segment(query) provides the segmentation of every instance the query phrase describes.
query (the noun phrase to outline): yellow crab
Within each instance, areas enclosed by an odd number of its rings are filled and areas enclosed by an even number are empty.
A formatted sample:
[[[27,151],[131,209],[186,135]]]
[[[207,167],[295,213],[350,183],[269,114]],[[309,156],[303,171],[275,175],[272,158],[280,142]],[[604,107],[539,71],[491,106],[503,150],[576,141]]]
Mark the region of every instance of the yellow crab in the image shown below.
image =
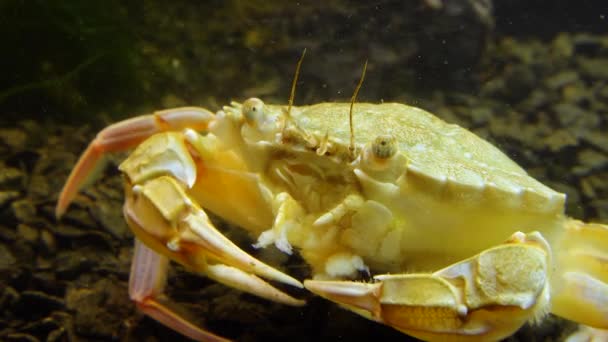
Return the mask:
[[[223,339],[188,322],[156,300],[163,291],[169,259],[225,284],[277,302],[298,306],[304,303],[271,286],[259,277],[305,288],[363,316],[425,340],[456,341],[494,341],[514,333],[526,321],[541,319],[549,312],[595,328],[608,329],[608,226],[583,223],[564,216],[565,195],[542,185],[492,145],[459,126],[446,123],[422,109],[396,103],[351,103],[326,103],[297,107],[266,104],[256,98],[233,104],[214,114],[200,107],[170,109],[120,122],[101,131],[79,160],[61,194],[56,213],[59,218],[104,153],[137,147],[120,166],[126,180],[124,215],[136,238],[129,294],[143,312],[192,339],[213,341]],[[259,249],[273,244],[287,255],[297,250],[313,270],[314,278],[301,282],[247,254],[217,231],[206,215],[207,210],[251,232]],[[374,274],[372,283],[354,281],[361,272]]]

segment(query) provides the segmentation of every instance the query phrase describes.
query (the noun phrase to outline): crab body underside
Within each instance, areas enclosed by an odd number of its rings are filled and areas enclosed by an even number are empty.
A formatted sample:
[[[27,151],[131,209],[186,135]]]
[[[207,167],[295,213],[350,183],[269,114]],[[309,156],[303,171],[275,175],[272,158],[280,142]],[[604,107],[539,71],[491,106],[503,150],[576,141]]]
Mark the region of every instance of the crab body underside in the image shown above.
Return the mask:
[[[190,107],[167,110],[117,123],[100,132],[79,160],[63,190],[57,206],[57,217],[61,216],[85,180],[107,152],[136,148],[120,166],[126,185],[125,217],[137,240],[130,281],[130,295],[144,313],[198,341],[223,339],[186,321],[156,300],[164,288],[168,259],[225,284],[277,302],[298,306],[304,303],[271,286],[263,277],[309,290],[363,316],[425,340],[458,341],[498,340],[511,334],[527,321],[540,319],[550,312],[590,327],[583,330],[600,336],[608,326],[608,226],[574,221],[563,214],[565,197],[528,176],[526,172],[492,145],[459,126],[448,124],[421,109],[394,103],[376,104],[356,103],[352,115],[353,126],[349,126],[349,103],[328,103],[299,107],[268,105],[256,98],[227,106],[216,114],[201,108]],[[251,232],[259,249],[272,245],[287,254],[297,250],[313,269],[314,278],[301,282],[250,256],[221,234],[208,219],[207,210]],[[361,272],[374,274],[372,283],[354,281]]]

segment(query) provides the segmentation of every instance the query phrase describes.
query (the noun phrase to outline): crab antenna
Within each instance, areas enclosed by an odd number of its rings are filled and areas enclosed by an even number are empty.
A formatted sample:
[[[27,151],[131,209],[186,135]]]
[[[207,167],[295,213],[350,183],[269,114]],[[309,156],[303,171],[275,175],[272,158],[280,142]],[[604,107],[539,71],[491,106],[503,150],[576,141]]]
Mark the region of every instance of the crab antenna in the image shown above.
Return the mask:
[[[297,63],[297,64],[294,76],[292,83],[290,97],[289,97],[287,113],[286,115],[286,119],[289,119],[291,110],[295,96],[295,94],[296,86],[300,71],[302,62],[304,57],[306,53],[306,48],[304,48],[304,49]],[[284,123],[283,129],[285,128],[285,124]]]
[[[363,83],[367,68],[368,60],[366,60],[363,69],[360,79],[356,87],[353,95],[351,99],[349,114],[350,136],[350,144],[349,149],[352,155],[354,152],[355,147],[354,144],[354,139],[353,116],[353,108],[359,91]]]

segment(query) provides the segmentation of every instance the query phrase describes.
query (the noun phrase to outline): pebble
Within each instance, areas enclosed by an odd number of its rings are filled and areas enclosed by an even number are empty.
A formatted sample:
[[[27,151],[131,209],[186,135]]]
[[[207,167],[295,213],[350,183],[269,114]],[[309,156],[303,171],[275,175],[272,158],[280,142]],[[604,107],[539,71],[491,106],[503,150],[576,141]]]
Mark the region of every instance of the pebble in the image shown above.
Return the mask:
[[[562,71],[546,79],[544,83],[551,90],[556,90],[575,82],[579,79],[579,75],[576,71],[566,70],[567,71]]]
[[[11,206],[13,214],[19,221],[27,223],[34,222],[37,220],[37,215],[36,217],[37,210],[33,203],[28,199],[21,199],[16,201],[12,202]]]
[[[0,272],[2,272],[10,270],[14,265],[17,261],[17,260],[8,247],[4,244],[0,243]]]
[[[2,207],[20,196],[20,193],[17,191],[0,191],[0,207]]]
[[[14,188],[19,186],[25,174],[19,169],[0,164],[0,187],[7,187]]]
[[[27,133],[20,129],[14,128],[2,128],[0,131],[0,142],[4,144],[14,151],[19,151],[25,149],[27,142],[28,137]]]
[[[17,233],[25,240],[29,242],[37,242],[39,238],[40,235],[39,230],[29,225],[21,223],[17,225]]]
[[[608,80],[608,58],[586,58],[582,57],[578,59],[578,64],[581,70],[581,73],[587,77],[593,80]]]
[[[608,166],[608,157],[604,154],[591,149],[586,149],[579,152],[578,155],[578,159],[579,165],[573,168],[573,172],[578,175],[587,174],[595,170],[602,169]]]

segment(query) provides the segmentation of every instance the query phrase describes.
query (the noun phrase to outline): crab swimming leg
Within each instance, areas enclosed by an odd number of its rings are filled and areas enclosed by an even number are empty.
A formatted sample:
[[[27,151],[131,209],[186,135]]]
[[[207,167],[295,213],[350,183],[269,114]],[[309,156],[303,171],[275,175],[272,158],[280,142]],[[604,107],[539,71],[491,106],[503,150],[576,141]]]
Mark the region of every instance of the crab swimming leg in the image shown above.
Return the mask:
[[[81,187],[94,175],[94,171],[102,167],[103,156],[107,153],[121,151],[135,147],[144,140],[154,134],[165,131],[178,131],[186,128],[190,128],[199,131],[206,131],[209,124],[214,118],[214,114],[205,109],[196,107],[183,107],[154,112],[155,113],[136,117],[113,124],[100,131],[81,156],[76,165],[72,170],[69,177],[60,194],[55,212],[57,218],[61,217]]]
[[[549,292],[548,268],[551,263],[551,254],[548,244],[538,232],[527,234],[517,232],[505,243],[486,250],[475,256],[432,273],[381,275],[375,276],[375,283],[366,283],[347,281],[327,281],[307,280],[303,283],[308,290],[337,303],[367,318],[390,326],[412,336],[431,341],[495,341],[510,335],[528,320],[540,317],[548,312]]]
[[[586,223],[572,219],[567,219],[564,225],[564,234],[555,246],[556,269],[553,275],[552,287],[551,312],[562,317],[578,322],[583,326],[577,335],[589,337],[586,340],[581,337],[578,341],[589,340],[594,341],[591,337],[596,336],[596,341],[605,341],[608,336],[608,225],[592,223]],[[577,341],[573,336],[567,341]],[[589,328],[584,325],[594,327]]]

